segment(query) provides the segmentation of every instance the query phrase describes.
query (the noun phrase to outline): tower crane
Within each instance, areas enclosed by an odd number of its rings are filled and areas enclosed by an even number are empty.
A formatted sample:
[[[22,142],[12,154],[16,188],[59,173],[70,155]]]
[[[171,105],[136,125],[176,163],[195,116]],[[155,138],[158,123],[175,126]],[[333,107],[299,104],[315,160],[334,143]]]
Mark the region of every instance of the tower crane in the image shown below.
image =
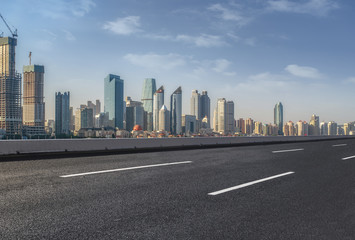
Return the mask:
[[[12,30],[9,26],[4,18],[1,14],[0,12],[0,16],[3,21],[4,22],[8,29],[11,33],[13,38],[17,38],[18,37],[17,30],[16,28],[13,32]]]

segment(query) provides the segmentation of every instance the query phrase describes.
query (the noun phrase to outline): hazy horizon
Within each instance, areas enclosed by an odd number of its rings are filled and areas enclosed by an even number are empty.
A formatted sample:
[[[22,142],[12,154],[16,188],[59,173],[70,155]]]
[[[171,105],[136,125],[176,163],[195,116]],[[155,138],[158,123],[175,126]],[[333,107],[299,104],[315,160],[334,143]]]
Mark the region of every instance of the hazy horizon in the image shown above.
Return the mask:
[[[190,98],[192,89],[207,90],[211,100],[211,114],[219,97],[235,102],[235,118],[250,118],[266,123],[273,122],[273,107],[280,100],[284,107],[284,121],[310,120],[312,114],[320,115],[320,121],[335,121],[341,124],[355,120],[355,113],[349,103],[355,100],[354,44],[355,37],[352,26],[355,3],[351,1],[317,0],[292,1],[286,0],[216,1],[171,1],[155,0],[139,1],[127,0],[115,1],[79,0],[75,1],[59,0],[40,1],[36,0],[5,0],[2,6],[1,13],[10,25],[18,29],[18,44],[16,50],[16,70],[21,73],[24,65],[29,65],[28,52],[32,51],[32,64],[45,65],[45,89],[46,119],[54,119],[54,100],[56,91],[71,91],[71,105],[74,109],[90,100],[100,99],[103,110],[104,79],[108,73],[119,75],[125,82],[125,96],[131,96],[133,100],[140,100],[144,78],[156,78],[157,87],[165,85],[165,103],[168,107],[170,94],[179,86],[183,88],[183,114],[190,114]],[[6,36],[10,35],[6,27],[2,22],[0,30]]]

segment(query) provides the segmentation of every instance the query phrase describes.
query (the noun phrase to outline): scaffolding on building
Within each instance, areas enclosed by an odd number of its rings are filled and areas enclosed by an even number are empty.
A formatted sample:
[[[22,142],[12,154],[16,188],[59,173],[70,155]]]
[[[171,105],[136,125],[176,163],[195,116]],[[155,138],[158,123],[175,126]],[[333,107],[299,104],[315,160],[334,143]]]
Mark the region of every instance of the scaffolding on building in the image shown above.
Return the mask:
[[[17,73],[14,76],[0,75],[0,128],[5,130],[7,137],[13,138],[17,135],[22,135],[22,119],[21,96],[21,74]]]

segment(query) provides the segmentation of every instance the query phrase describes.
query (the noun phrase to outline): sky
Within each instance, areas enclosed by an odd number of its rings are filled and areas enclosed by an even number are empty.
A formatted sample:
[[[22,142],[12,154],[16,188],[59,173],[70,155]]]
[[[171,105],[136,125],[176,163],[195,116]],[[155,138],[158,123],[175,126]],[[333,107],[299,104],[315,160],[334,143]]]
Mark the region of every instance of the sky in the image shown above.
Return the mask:
[[[320,115],[320,121],[335,121],[339,123],[355,121],[355,35],[353,24],[355,20],[355,0],[213,0],[27,0],[1,0],[0,11],[11,27],[18,28],[18,45],[16,51],[16,70],[22,72],[23,66],[29,64],[28,53],[32,51],[32,64],[45,65],[45,87],[46,119],[54,119],[54,104],[55,92],[71,91],[71,107],[77,108],[89,100],[104,99],[104,79],[109,73],[119,75],[124,81],[125,86],[124,95],[140,101],[144,78],[155,78],[158,86],[165,85],[165,104],[169,107],[170,95],[178,86],[182,86],[183,96],[183,113],[189,114],[192,89],[207,90],[211,100],[211,113],[216,105],[217,97],[235,101],[235,118],[249,118],[266,123],[273,122],[273,107],[280,100],[284,107],[284,121],[310,120],[312,114]],[[1,21],[0,30],[6,37],[10,34],[5,25]]]

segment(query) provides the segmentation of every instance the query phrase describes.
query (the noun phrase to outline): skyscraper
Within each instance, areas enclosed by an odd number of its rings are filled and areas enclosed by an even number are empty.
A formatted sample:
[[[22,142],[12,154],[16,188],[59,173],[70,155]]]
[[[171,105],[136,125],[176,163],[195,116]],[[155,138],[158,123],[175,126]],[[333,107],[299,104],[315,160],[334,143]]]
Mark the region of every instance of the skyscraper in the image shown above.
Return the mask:
[[[208,121],[208,127],[210,127],[209,123],[210,123],[211,120],[210,115],[210,99],[207,93],[207,91],[202,91],[202,93],[200,97],[201,106],[200,117],[202,119],[206,117],[207,115]]]
[[[100,100],[97,99],[96,102],[96,110],[95,115],[102,113],[101,112],[101,104]]]
[[[324,136],[328,135],[328,124],[325,122],[321,122],[320,127],[320,133],[323,137]]]
[[[170,101],[171,108],[170,106],[171,112],[170,120],[171,128],[171,133],[177,135],[182,133],[182,91],[181,87],[178,87],[173,93],[171,96],[171,103]]]
[[[30,65],[28,66],[24,66],[23,71],[23,77],[24,81],[23,88],[23,123],[26,134],[33,135],[40,135],[44,134],[45,113],[44,92],[44,66],[36,65]]]
[[[148,78],[144,80],[142,94],[142,98],[141,100],[143,104],[144,111],[148,112],[147,113],[147,118],[146,129],[144,130],[152,131],[153,129],[153,96],[156,91],[156,82],[154,78]]]
[[[15,48],[17,44],[17,39],[9,37],[0,37],[0,129],[4,129],[6,131],[6,135],[10,137],[14,137],[14,135],[21,135],[22,121],[21,94],[21,75],[15,71]]]
[[[124,113],[124,80],[120,78],[120,76],[109,74],[104,80],[104,111],[108,114],[109,122],[109,126],[116,128],[123,129]]]
[[[163,105],[159,112],[159,131],[170,131],[170,113],[166,106],[164,105]]]
[[[64,92],[63,94],[59,92],[56,93],[55,106],[55,131],[56,135],[69,134],[69,130],[70,126],[69,127],[70,119],[69,109],[70,101],[70,93],[68,92]]]
[[[192,93],[190,101],[190,114],[196,117],[197,120],[203,119],[201,117],[201,108],[200,93],[199,95],[198,90],[193,90]]]
[[[93,115],[94,117],[94,112],[93,108],[85,107],[87,108],[82,109],[81,112],[81,119],[80,117],[81,124],[81,128],[93,128],[94,126],[94,120]]]
[[[153,129],[154,131],[158,131],[159,129],[159,112],[164,104],[164,87],[162,86],[154,93],[153,98]]]
[[[217,116],[218,132],[222,133],[224,134],[226,130],[226,102],[225,98],[219,98],[217,102]]]
[[[132,131],[135,125],[140,125],[141,127],[143,126],[144,116],[144,110],[141,102],[137,101],[131,101],[133,100],[129,97],[126,97],[126,130],[128,131]]]
[[[332,121],[328,123],[328,135],[337,135],[337,123],[336,123],[333,121]]]
[[[196,116],[192,115],[182,115],[182,129],[183,133],[187,136],[191,136],[189,135],[196,133],[196,123],[197,121]]]
[[[308,123],[305,121],[301,121],[301,120],[296,123],[297,132],[297,136],[308,136]]]
[[[227,101],[226,104],[226,132],[230,133],[234,133],[235,131],[234,122],[235,124],[234,113],[234,102],[232,101]]]
[[[281,102],[280,102],[276,104],[274,108],[274,124],[276,124],[277,125],[279,130],[278,131],[278,135],[283,135],[283,106]]]
[[[313,114],[310,121],[309,126],[309,135],[318,136],[320,135],[320,129],[319,116],[317,116],[314,114]]]
[[[255,124],[254,125],[254,120],[250,118],[249,118],[244,121],[245,125],[245,134],[250,135],[254,132],[254,128]]]

